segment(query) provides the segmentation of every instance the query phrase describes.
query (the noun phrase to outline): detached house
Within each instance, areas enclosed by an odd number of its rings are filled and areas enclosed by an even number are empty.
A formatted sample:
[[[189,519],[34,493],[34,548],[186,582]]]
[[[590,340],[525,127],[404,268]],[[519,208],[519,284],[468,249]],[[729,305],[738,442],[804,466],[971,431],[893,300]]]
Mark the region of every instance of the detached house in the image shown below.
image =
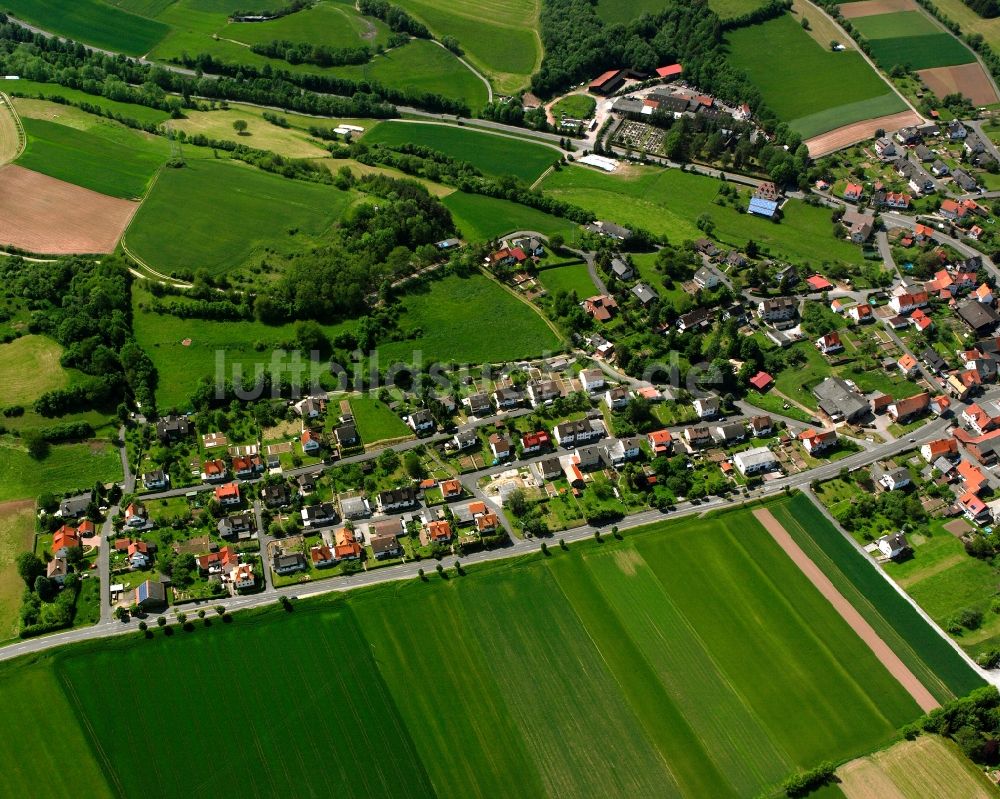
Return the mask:
[[[240,487],[238,483],[233,482],[218,486],[214,490],[215,499],[223,506],[232,506],[239,505],[241,501]]]
[[[993,401],[974,403],[962,412],[962,421],[978,435],[982,435],[992,430],[1000,428],[1000,404]]]
[[[429,410],[425,409],[421,409],[416,411],[407,417],[407,425],[419,436],[427,435],[433,433],[435,429],[435,422],[433,416]]]
[[[378,510],[382,513],[389,513],[413,507],[417,504],[417,495],[415,489],[409,486],[379,492],[376,499]]]
[[[709,397],[695,399],[692,404],[699,418],[703,419],[712,418],[718,415],[721,406],[719,398],[715,396],[707,396]]]
[[[897,314],[906,314],[918,308],[925,307],[928,303],[928,293],[923,291],[911,293],[905,291],[889,299],[888,306]]]
[[[530,402],[533,407],[555,399],[561,396],[561,390],[557,382],[549,380],[543,381],[533,381],[528,383],[527,390]]]
[[[799,434],[799,439],[802,443],[807,453],[814,455],[818,454],[836,445],[838,439],[837,434],[835,429],[819,431],[812,429],[808,429]]]
[[[557,426],[553,430],[554,439],[560,447],[570,447],[596,440],[605,436],[605,431],[603,423],[597,420],[590,421],[586,420],[565,421]]]
[[[835,330],[822,336],[816,340],[815,345],[820,352],[826,355],[842,351],[844,347],[839,335]]]
[[[794,298],[788,297],[781,297],[777,298],[763,300],[758,303],[758,315],[761,320],[767,322],[778,322],[787,321],[793,318],[797,315],[798,303]]]

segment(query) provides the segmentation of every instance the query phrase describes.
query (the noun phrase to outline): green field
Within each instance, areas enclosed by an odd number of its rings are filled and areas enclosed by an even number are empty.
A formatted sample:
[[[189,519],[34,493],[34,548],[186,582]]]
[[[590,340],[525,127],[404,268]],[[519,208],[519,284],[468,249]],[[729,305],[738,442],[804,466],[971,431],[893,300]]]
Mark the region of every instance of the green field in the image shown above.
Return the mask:
[[[987,44],[996,50],[1000,45],[1000,17],[989,19],[981,17],[961,0],[934,0],[934,5],[948,17],[960,25],[963,34],[972,34],[977,33],[983,36]]]
[[[373,396],[364,395],[359,397],[353,397],[350,402],[358,432],[364,444],[368,445],[377,442],[411,435],[412,431],[389,407]]]
[[[923,36],[907,36],[895,38],[874,39],[869,42],[872,56],[883,69],[890,69],[896,65],[902,65],[914,69],[925,69],[971,63],[975,60],[973,53],[963,44],[949,33],[940,32]]]
[[[43,493],[60,493],[77,489],[92,488],[96,482],[114,482],[122,479],[121,465],[118,452],[108,444],[101,442],[56,445],[51,447],[48,455],[40,460],[32,459],[20,445],[19,440],[3,435],[0,439],[0,502],[17,499],[34,498]]]
[[[134,56],[140,56],[149,52],[168,32],[169,28],[161,22],[138,16],[99,0],[4,0],[2,8],[18,18],[51,32],[101,48]]]
[[[861,249],[844,240],[833,238],[829,210],[789,200],[783,208],[784,219],[778,224],[743,213],[745,200],[737,208],[712,204],[718,193],[719,182],[714,179],[675,169],[666,170],[652,167],[635,167],[627,178],[578,167],[569,167],[548,176],[542,186],[546,193],[594,211],[599,218],[648,229],[654,233],[667,235],[674,244],[703,236],[695,224],[700,214],[707,213],[715,223],[714,238],[741,250],[750,238],[775,255],[796,263],[807,262],[814,266],[829,262],[839,262],[857,265],[863,263]]]
[[[940,33],[941,29],[930,17],[919,11],[906,11],[858,17],[851,20],[851,25],[868,40],[891,38],[918,37]]]
[[[433,148],[461,161],[467,161],[487,175],[512,175],[529,184],[538,178],[547,168],[560,159],[560,151],[552,147],[519,139],[471,130],[467,127],[390,121],[381,123],[365,134],[365,142],[398,145],[409,143]]]
[[[33,500],[0,503],[0,641],[5,641],[16,636],[20,625],[19,614],[21,599],[25,586],[23,581],[17,572],[16,559],[18,555],[33,548],[35,524],[35,504]]]
[[[905,103],[855,51],[833,52],[823,48],[805,32],[792,16],[787,14],[762,24],[738,29],[729,33],[730,61],[735,67],[743,69],[762,93],[764,101],[777,115],[805,138],[860,120],[894,113],[905,109]],[[773,53],[781,53],[783,61],[796,65],[794,70],[774,70]],[[864,105],[859,101],[872,101]]]
[[[0,383],[4,388],[2,400],[6,405],[29,405],[44,392],[66,387],[69,383],[69,376],[59,362],[63,349],[57,342],[40,335],[25,335],[5,344],[0,344]]]
[[[373,48],[377,45],[385,44],[390,34],[388,27],[380,20],[362,17],[351,4],[344,2],[319,2],[313,7],[272,21],[243,23],[227,23],[218,32],[218,36],[249,44],[267,42],[273,40],[283,40],[327,46],[333,48],[352,48],[367,45]]]
[[[216,374],[218,352],[222,352],[226,372],[224,377],[231,377],[233,367],[243,368],[245,374],[252,374],[255,364],[271,364],[272,351],[281,349],[295,337],[294,324],[269,326],[252,319],[245,321],[216,321],[194,318],[186,319],[147,310],[151,297],[138,281],[133,287],[133,308],[134,330],[137,341],[153,360],[158,372],[157,403],[161,411],[174,407],[184,410],[189,409],[189,398],[202,378],[213,378]],[[353,322],[342,325],[322,327],[330,337],[353,327]],[[186,347],[181,343],[189,338],[190,344]]]
[[[800,494],[770,506],[774,514],[799,545],[890,646],[939,701],[965,695],[983,684],[980,679],[943,637],[933,630],[881,574],[870,558],[858,552],[853,545],[819,510],[808,498]]]
[[[16,164],[109,196],[131,199],[144,195],[153,177],[169,155],[169,145],[164,139],[147,134],[136,132],[115,123],[92,117],[96,124],[85,130],[40,119],[26,118],[22,120],[27,137],[27,147]]]
[[[559,291],[576,292],[578,297],[582,299],[592,295],[597,291],[585,263],[581,262],[567,265],[548,265],[539,270],[538,278],[543,287],[550,293],[554,294]]]
[[[234,162],[204,160],[191,162],[183,169],[164,169],[125,233],[124,241],[132,252],[155,269],[167,273],[177,269],[204,270],[218,275],[243,265],[254,253],[266,248],[285,253],[302,248],[328,230],[346,208],[353,195],[327,185],[287,179]]]
[[[501,286],[482,275],[476,274],[467,278],[451,276],[416,287],[410,287],[402,299],[404,310],[399,322],[400,330],[418,334],[404,341],[388,342],[379,346],[380,367],[385,367],[394,362],[411,363],[419,357],[425,365],[433,361],[455,361],[475,364],[494,363],[540,355],[561,348],[560,342],[536,312]]]
[[[73,765],[62,776],[77,778],[93,794],[191,796],[190,770],[218,722],[209,712],[222,680],[237,674],[281,674],[262,686],[257,680],[227,680],[226,692],[246,721],[213,740],[213,768],[199,770],[196,795],[213,795],[239,779],[257,795],[392,796],[600,796],[727,797],[759,795],[794,770],[866,753],[891,741],[898,727],[918,716],[916,704],[745,510],[664,523],[614,539],[480,567],[466,577],[390,584],[340,597],[299,602],[291,615],[276,608],[237,614],[231,624],[194,622],[193,631],[86,643],[25,662],[0,665],[0,699],[9,710],[0,723],[0,765],[26,784],[36,762],[47,763],[56,734]],[[140,703],[120,704],[120,685],[140,672],[149,689]],[[158,731],[156,760],[128,756],[142,749],[151,729]],[[350,740],[350,756],[334,757],[324,769],[309,767]],[[45,715],[26,712],[42,690],[48,691]],[[95,778],[100,762],[109,785]],[[458,745],[462,757],[442,757]]]
[[[470,241],[484,241],[509,233],[521,230],[537,231],[547,235],[561,233],[569,243],[579,234],[579,227],[571,221],[510,201],[461,192],[454,192],[443,199],[444,205],[451,211],[454,222],[463,237]]]
[[[6,87],[11,94],[49,99],[60,98],[76,103],[87,103],[101,108],[108,112],[147,123],[160,124],[169,118],[169,112],[134,104],[112,100],[99,95],[95,95],[53,83],[42,83],[21,78],[10,83]]]
[[[541,61],[541,43],[537,30],[541,0],[398,0],[398,4],[424,22],[438,38],[448,35],[454,36],[459,42],[466,58],[490,77],[494,88],[503,93],[513,93],[524,86]]]
[[[596,106],[596,101],[592,96],[581,94],[572,94],[561,99],[552,105],[552,113],[556,118],[565,117],[576,119],[588,119],[593,116]]]

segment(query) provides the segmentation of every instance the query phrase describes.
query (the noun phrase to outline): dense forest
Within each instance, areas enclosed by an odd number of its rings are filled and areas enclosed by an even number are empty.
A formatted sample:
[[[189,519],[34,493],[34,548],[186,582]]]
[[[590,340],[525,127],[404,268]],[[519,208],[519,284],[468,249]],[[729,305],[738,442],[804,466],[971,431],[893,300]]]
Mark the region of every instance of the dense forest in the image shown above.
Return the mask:
[[[35,403],[35,410],[45,416],[57,416],[96,406],[113,406],[129,396],[149,411],[154,407],[155,371],[148,357],[135,342],[131,333],[130,277],[125,264],[118,258],[106,258],[99,262],[82,258],[64,258],[53,262],[37,263],[14,257],[0,262],[0,280],[7,295],[25,304],[30,314],[28,332],[49,335],[65,348],[61,361],[64,367],[77,369],[87,376],[68,387],[44,393]]]
[[[986,18],[994,18],[1000,15],[1000,2],[997,0],[962,0],[966,5],[980,16]]]

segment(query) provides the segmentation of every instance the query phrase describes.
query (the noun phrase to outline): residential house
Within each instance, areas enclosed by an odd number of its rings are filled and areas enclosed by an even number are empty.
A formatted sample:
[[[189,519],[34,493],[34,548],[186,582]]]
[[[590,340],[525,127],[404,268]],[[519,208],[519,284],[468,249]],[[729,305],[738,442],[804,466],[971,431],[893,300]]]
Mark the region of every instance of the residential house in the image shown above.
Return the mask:
[[[602,467],[603,463],[603,447],[599,445],[591,445],[593,446],[578,447],[574,450],[573,457],[574,462],[581,470],[588,471],[594,470]]]
[[[376,560],[399,557],[403,550],[399,543],[398,536],[400,529],[399,523],[391,521],[377,522],[369,527],[368,538],[368,543]]]
[[[623,281],[630,280],[635,276],[635,271],[629,263],[618,257],[614,257],[612,261],[610,267],[611,274],[618,279]]]
[[[167,603],[166,594],[166,588],[164,583],[158,580],[146,580],[135,589],[133,604],[137,605],[141,610],[146,612],[160,610],[166,607]]]
[[[298,492],[300,496],[306,496],[312,493],[315,489],[315,481],[316,475],[312,473],[299,474],[295,479],[298,487]]]
[[[389,513],[413,507],[418,503],[416,490],[411,486],[403,486],[405,487],[396,488],[379,492],[376,498],[377,507],[380,513]]]
[[[251,479],[257,474],[263,471],[263,462],[259,456],[253,455],[254,456],[233,457],[232,464],[233,471],[236,477],[242,479]]]
[[[604,397],[606,405],[613,410],[620,410],[628,405],[630,397],[627,389],[621,386],[617,386],[606,390]]]
[[[543,480],[550,481],[558,478],[563,473],[563,468],[559,458],[553,457],[543,459],[537,463],[536,467]]]
[[[583,390],[589,393],[593,393],[604,389],[605,385],[605,376],[603,371],[599,369],[585,369],[580,372],[579,377]]]
[[[191,429],[191,423],[186,417],[173,415],[168,415],[159,419],[156,424],[156,428],[157,438],[164,444],[175,442],[190,435]]]
[[[955,313],[970,329],[978,335],[984,335],[992,332],[1000,321],[1000,317],[992,306],[970,299],[956,307]]]
[[[606,433],[603,422],[596,420],[585,420],[567,421],[555,426],[553,433],[554,438],[558,446],[565,447],[570,447],[596,440],[603,437]]]
[[[497,433],[493,433],[489,438],[489,448],[496,461],[506,460],[514,455],[514,448],[510,438],[504,435]]]
[[[325,413],[326,407],[326,400],[319,397],[308,396],[293,404],[293,408],[299,416],[305,419],[314,419]]]
[[[527,392],[531,405],[535,407],[560,397],[562,392],[559,385],[556,381],[548,380],[530,381],[527,386]]]
[[[346,527],[341,527],[334,533],[333,554],[336,561],[351,560],[357,560],[361,559],[364,550],[361,544],[357,539],[353,530]]]
[[[750,418],[749,423],[751,432],[753,436],[759,438],[768,436],[773,432],[774,428],[773,419],[768,415],[755,415]]]
[[[977,522],[981,522],[987,520],[990,516],[988,506],[973,491],[968,491],[960,496],[956,504],[962,512],[970,521]]]
[[[51,548],[51,554],[55,557],[67,558],[68,550],[81,547],[81,540],[77,530],[66,525],[63,525],[54,532]]]
[[[46,576],[51,580],[55,582],[59,585],[63,585],[65,579],[68,573],[68,563],[66,559],[61,557],[55,557],[46,564]]]
[[[288,484],[283,480],[267,483],[263,484],[260,489],[260,497],[266,507],[271,508],[286,507],[291,501],[291,496]]]
[[[669,455],[673,452],[673,440],[671,432],[667,428],[647,433],[647,442],[652,451],[654,456]]]
[[[772,376],[768,373],[763,371],[760,371],[749,380],[751,386],[761,393],[764,392],[772,386],[774,381]]]
[[[936,159],[931,166],[931,173],[936,177],[944,177],[950,175],[950,169],[947,164],[939,159]]]
[[[228,477],[228,468],[224,460],[220,459],[213,459],[204,462],[202,466],[201,479],[206,482],[216,482],[225,481]]]
[[[542,430],[525,434],[520,441],[522,456],[534,455],[551,446],[551,439],[549,435],[546,431]]]
[[[488,394],[481,392],[477,392],[464,399],[463,402],[469,409],[469,413],[474,416],[484,416],[489,415],[494,410]]]
[[[895,138],[898,143],[904,145],[914,145],[921,141],[921,136],[918,130],[914,127],[908,126],[899,129],[895,134]]]
[[[124,517],[125,525],[132,528],[142,528],[147,526],[148,522],[148,514],[146,509],[143,505],[135,503],[130,503],[126,508],[124,512]]]
[[[827,355],[842,351],[844,346],[839,335],[835,330],[822,336],[815,341],[815,345],[820,352]]]
[[[719,397],[712,395],[702,398],[695,399],[692,403],[695,411],[700,419],[713,418],[719,414],[721,405]]]
[[[367,501],[363,495],[344,497],[339,498],[340,511],[341,515],[344,519],[354,520],[366,518],[370,515],[370,508]]]
[[[148,543],[141,541],[132,541],[129,546],[127,552],[128,561],[132,569],[143,569],[148,567],[151,561]]]
[[[894,422],[901,423],[905,423],[928,411],[930,406],[930,397],[929,393],[925,391],[911,397],[897,400],[888,406],[887,411],[890,417]]]
[[[493,394],[493,399],[498,409],[505,410],[519,406],[523,401],[523,397],[521,393],[518,389],[511,387],[504,387],[496,390]]]
[[[436,427],[434,418],[430,411],[426,409],[419,409],[408,416],[406,420],[407,425],[419,436],[423,436],[431,434],[435,431]]]
[[[658,296],[649,285],[643,282],[639,282],[631,289],[631,293],[637,298],[639,302],[644,308],[648,306],[658,299]]]
[[[608,221],[598,220],[585,226],[586,231],[621,241],[628,241],[632,236],[632,231],[629,229]]]
[[[420,532],[420,541],[423,546],[427,546],[431,544],[445,544],[451,541],[453,537],[453,533],[450,523],[445,520],[433,520],[423,525]]]
[[[798,437],[807,453],[814,456],[836,445],[838,439],[837,434],[835,429],[831,429],[819,431],[810,428],[800,433]]]
[[[63,498],[60,502],[59,509],[55,515],[60,518],[79,518],[85,515],[93,500],[93,492],[87,492],[85,493]]]
[[[689,447],[693,448],[706,445],[711,443],[711,433],[709,427],[705,426],[689,426],[684,429],[683,436]]]
[[[862,324],[874,321],[874,316],[872,306],[866,303],[861,303],[851,307],[846,312],[848,317],[856,323]]]
[[[883,471],[878,479],[878,483],[885,489],[889,491],[898,490],[910,485],[912,481],[909,471],[903,467],[898,467],[892,469]]]
[[[922,445],[920,448],[921,455],[927,463],[932,463],[942,456],[950,459],[957,458],[959,454],[958,443],[955,438],[949,437],[947,438],[937,439]]]
[[[947,134],[949,139],[953,141],[960,141],[965,139],[968,135],[968,131],[959,119],[954,119],[949,122],[947,126]]]
[[[901,532],[885,535],[876,540],[876,545],[883,556],[890,559],[894,559],[905,553],[909,548],[905,535]]]
[[[955,168],[952,172],[952,179],[960,188],[963,192],[973,192],[978,191],[979,187],[975,179],[967,172],[963,169],[959,168]]]
[[[361,441],[355,423],[345,423],[338,426],[334,432],[339,447],[344,448],[351,448],[360,445]]]
[[[923,144],[918,144],[914,149],[914,153],[920,162],[930,162],[934,160],[934,156],[931,150]]]
[[[214,497],[222,506],[236,506],[242,502],[239,483],[232,482],[215,487]]]
[[[305,556],[300,552],[293,552],[285,553],[277,549],[272,559],[272,567],[275,573],[281,575],[285,575],[304,570],[308,567]]]
[[[798,312],[798,303],[793,297],[780,297],[772,299],[766,299],[759,302],[757,312],[760,319],[765,322],[771,323],[787,321],[795,317]]]
[[[217,529],[220,536],[226,539],[249,539],[255,529],[255,518],[253,513],[248,512],[238,514],[228,515],[219,520],[217,524]]]
[[[985,401],[981,403],[974,403],[962,412],[961,418],[963,422],[978,435],[982,435],[990,431],[1000,428],[1000,403],[993,401]]]
[[[994,298],[991,287],[987,284],[983,283],[972,293],[971,297],[977,302],[988,305],[992,305]]]
[[[701,289],[707,290],[715,288],[720,282],[718,274],[711,268],[704,266],[696,271],[694,277],[695,284]]]
[[[778,460],[768,447],[761,446],[740,452],[733,456],[733,463],[737,470],[745,477],[749,475],[772,471],[778,467]]]
[[[141,478],[145,488],[149,490],[157,490],[169,488],[169,476],[161,469],[157,469],[143,474]]]
[[[337,563],[333,550],[330,546],[324,544],[310,547],[310,558],[314,568],[326,568],[331,567]]]
[[[897,154],[896,146],[890,138],[884,136],[877,139],[874,146],[875,152],[878,158],[885,160],[895,157]]]
[[[681,332],[685,332],[709,326],[714,318],[714,313],[712,309],[707,307],[700,307],[681,315],[678,319],[677,324],[678,328]]]
[[[617,311],[618,306],[616,301],[611,295],[595,295],[585,299],[580,305],[588,315],[600,322],[607,322],[611,320]]]
[[[926,307],[928,303],[928,295],[926,291],[915,292],[914,293],[904,291],[890,298],[888,305],[896,314],[906,314],[918,308]]]
[[[627,437],[614,440],[604,446],[602,456],[607,464],[616,469],[620,469],[628,462],[638,459],[641,454],[641,437]]]
[[[861,198],[864,190],[862,185],[849,182],[846,186],[844,192],[844,199],[856,202]]]
[[[301,518],[304,526],[308,528],[314,528],[334,524],[338,519],[337,509],[333,502],[323,502],[303,507],[300,512]]]
[[[816,397],[821,410],[834,422],[843,421],[850,423],[855,422],[867,415],[870,411],[868,402],[856,389],[854,385],[839,377],[829,377],[813,388],[813,393]]]
[[[307,429],[301,435],[300,442],[304,453],[310,454],[314,454],[320,451],[323,441],[321,436],[317,432]]]
[[[229,571],[229,576],[232,587],[237,591],[248,591],[254,589],[256,582],[256,577],[252,563],[238,563]]]
[[[897,365],[900,371],[905,377],[910,378],[919,373],[919,364],[915,357],[908,353],[906,353],[897,360]]]

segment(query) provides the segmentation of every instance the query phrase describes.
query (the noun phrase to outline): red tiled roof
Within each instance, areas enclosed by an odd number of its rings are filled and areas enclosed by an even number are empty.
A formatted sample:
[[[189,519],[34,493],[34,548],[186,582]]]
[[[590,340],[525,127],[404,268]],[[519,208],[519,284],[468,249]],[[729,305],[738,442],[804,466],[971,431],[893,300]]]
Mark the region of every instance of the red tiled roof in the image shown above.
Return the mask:
[[[661,78],[670,77],[681,74],[683,69],[682,65],[678,63],[661,67],[656,70],[656,74]]]
[[[759,390],[762,390],[768,386],[773,382],[773,378],[766,372],[760,371],[750,379],[750,383]]]

